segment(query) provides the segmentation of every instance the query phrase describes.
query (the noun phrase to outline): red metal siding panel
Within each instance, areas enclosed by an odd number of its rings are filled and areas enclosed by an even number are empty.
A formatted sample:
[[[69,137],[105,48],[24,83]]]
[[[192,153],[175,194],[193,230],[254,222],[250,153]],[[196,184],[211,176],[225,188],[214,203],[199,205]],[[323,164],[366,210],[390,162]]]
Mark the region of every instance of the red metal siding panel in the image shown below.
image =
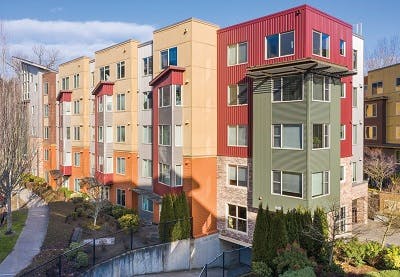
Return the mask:
[[[342,82],[346,84],[346,97],[341,99],[341,124],[346,125],[345,136],[345,140],[341,140],[340,158],[343,158],[352,156],[352,85],[351,80],[352,82],[352,77],[347,77],[342,79]]]

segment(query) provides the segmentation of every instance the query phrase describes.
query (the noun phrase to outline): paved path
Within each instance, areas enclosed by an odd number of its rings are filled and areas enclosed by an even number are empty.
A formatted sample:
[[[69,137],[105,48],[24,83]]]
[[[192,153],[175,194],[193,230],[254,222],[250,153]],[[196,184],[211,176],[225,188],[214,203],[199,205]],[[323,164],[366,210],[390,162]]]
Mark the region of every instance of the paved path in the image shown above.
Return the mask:
[[[369,219],[367,224],[362,224],[355,226],[353,230],[353,234],[358,237],[361,241],[367,241],[365,240],[372,241],[370,240],[376,241],[380,243],[382,239],[385,228],[385,227],[381,221],[374,221]],[[398,228],[393,227],[386,240],[386,244],[390,244],[399,245],[400,247],[400,232]]]
[[[47,205],[37,196],[32,196],[28,191],[24,190],[19,197],[23,198],[27,198],[28,205],[29,210],[27,219],[25,223],[25,226],[20,235],[15,245],[13,250],[0,265],[0,276],[14,276],[30,264],[34,256],[39,253],[47,231],[48,215],[49,214]]]

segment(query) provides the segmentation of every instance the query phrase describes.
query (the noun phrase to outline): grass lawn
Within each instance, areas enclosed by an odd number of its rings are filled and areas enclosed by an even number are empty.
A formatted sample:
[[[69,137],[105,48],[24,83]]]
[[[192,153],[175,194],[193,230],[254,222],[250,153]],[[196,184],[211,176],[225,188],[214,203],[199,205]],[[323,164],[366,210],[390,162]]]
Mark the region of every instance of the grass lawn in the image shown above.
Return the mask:
[[[0,263],[4,260],[13,249],[16,242],[22,230],[25,225],[26,217],[27,219],[28,210],[26,209],[21,209],[23,210],[18,210],[13,212],[12,215],[12,227],[13,233],[10,235],[5,235],[6,229],[7,227],[5,223],[1,228],[0,226]]]

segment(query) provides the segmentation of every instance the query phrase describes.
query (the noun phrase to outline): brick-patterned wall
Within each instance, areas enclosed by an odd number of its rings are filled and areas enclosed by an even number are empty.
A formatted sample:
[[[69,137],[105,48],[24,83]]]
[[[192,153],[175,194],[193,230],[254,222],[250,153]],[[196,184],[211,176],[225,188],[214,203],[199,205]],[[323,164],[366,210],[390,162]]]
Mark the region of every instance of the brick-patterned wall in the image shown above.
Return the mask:
[[[253,209],[248,208],[252,206],[251,199],[251,180],[252,182],[251,173],[251,160],[246,158],[230,157],[225,157],[219,156],[217,162],[217,227],[221,235],[235,239],[247,243],[251,243],[254,230],[256,215]],[[227,220],[227,203],[240,206],[247,207],[247,234],[242,232],[227,229],[226,218]],[[228,165],[233,165],[248,166],[248,188],[228,185],[227,171]]]

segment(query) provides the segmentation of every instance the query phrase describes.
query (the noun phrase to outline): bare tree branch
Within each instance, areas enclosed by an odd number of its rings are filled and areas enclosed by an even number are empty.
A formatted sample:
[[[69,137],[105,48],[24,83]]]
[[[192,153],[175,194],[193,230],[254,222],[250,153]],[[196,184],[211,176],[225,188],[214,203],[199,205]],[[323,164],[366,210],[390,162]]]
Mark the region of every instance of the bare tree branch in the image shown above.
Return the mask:
[[[381,191],[383,186],[384,181],[392,176],[395,172],[395,168],[396,164],[393,158],[389,156],[384,154],[381,149],[375,148],[365,148],[364,155],[365,153],[364,166],[364,171],[376,184],[377,188]]]
[[[386,38],[379,40],[376,48],[371,52],[367,55],[366,64],[367,71],[371,70],[391,65],[395,64],[400,62],[400,37],[397,35],[390,38],[390,39]]]

